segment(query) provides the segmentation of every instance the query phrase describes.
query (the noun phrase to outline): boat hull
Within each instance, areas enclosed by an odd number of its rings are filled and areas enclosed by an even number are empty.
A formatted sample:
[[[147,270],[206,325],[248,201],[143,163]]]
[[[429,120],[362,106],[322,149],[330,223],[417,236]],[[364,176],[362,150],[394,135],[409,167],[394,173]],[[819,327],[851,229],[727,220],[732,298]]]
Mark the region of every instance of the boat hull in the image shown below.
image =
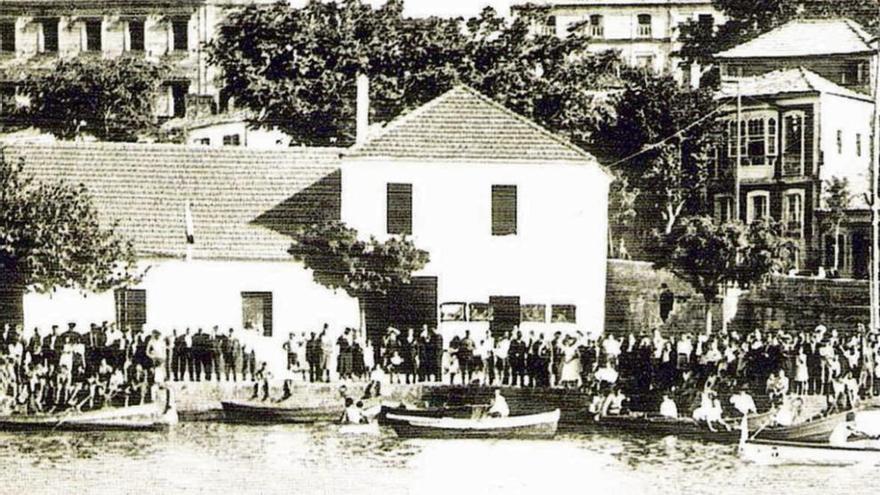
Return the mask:
[[[714,432],[705,425],[688,418],[668,418],[657,416],[623,416],[606,416],[597,420],[597,424],[604,427],[636,433],[663,436],[676,436],[715,442],[728,443],[735,443],[740,439],[739,425],[740,419],[729,418],[724,420],[731,428],[730,432],[721,427]],[[768,413],[749,417],[749,431],[753,433],[758,431],[772,419],[772,415]]]
[[[460,418],[435,418],[395,415],[388,415],[386,421],[400,438],[465,439],[473,438],[516,439],[547,439],[552,438],[556,435],[560,413],[559,410],[547,413],[525,416],[502,418],[484,418],[475,420]]]
[[[748,461],[760,464],[793,465],[852,465],[856,464],[875,465],[880,465],[880,448],[854,444],[843,446],[805,442],[792,442],[765,440],[751,440],[740,446],[740,456]]]
[[[285,407],[261,403],[226,401],[221,403],[225,420],[229,422],[244,423],[272,423],[305,424],[320,422],[330,422],[338,420],[342,411],[338,408],[301,407]]]
[[[475,407],[471,406],[463,406],[439,408],[415,409],[410,409],[403,407],[391,407],[383,405],[377,418],[381,425],[389,425],[387,418],[388,415],[405,416],[431,418],[439,418],[446,417],[468,419],[474,417]]]
[[[853,413],[850,411],[817,418],[790,426],[782,427],[773,427],[767,428],[757,435],[761,439],[794,442],[823,443],[828,442],[834,429],[845,422],[849,414]]]
[[[151,405],[144,405],[114,409],[106,409],[81,413],[49,415],[36,415],[6,416],[0,417],[0,431],[145,431],[167,431],[178,423],[177,413],[173,408],[163,411],[162,407]]]

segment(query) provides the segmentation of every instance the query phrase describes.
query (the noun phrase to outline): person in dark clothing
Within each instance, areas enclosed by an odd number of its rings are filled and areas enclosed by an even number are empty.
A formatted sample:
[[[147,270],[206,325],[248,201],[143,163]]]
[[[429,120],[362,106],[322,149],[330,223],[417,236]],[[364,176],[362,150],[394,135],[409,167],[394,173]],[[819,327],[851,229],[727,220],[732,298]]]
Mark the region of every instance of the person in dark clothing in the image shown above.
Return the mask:
[[[428,354],[431,362],[430,369],[430,375],[434,376],[433,381],[442,382],[443,368],[442,364],[443,354],[443,337],[438,331],[438,329],[432,327],[430,333],[430,340],[431,350]]]
[[[474,353],[476,346],[470,335],[470,330],[465,330],[464,338],[459,343],[458,357],[460,370],[462,375],[462,380],[464,384],[470,384],[473,376],[474,362]]]
[[[231,327],[227,334],[223,335],[223,339],[221,342],[221,354],[223,358],[223,366],[222,368],[226,381],[237,381],[237,376],[234,365],[233,346],[234,335]]]
[[[184,380],[183,379],[185,369],[184,364],[184,354],[186,347],[185,334],[177,335],[175,329],[174,334],[173,347],[172,366],[173,380],[178,381]]]
[[[315,332],[311,332],[310,337],[306,344],[306,359],[309,370],[309,381],[311,382],[322,381],[322,371],[320,366],[322,357],[321,343]]]
[[[211,378],[210,361],[211,345],[210,338],[199,328],[192,339],[192,353],[193,357],[195,381],[201,381],[203,375],[208,382]]]
[[[225,370],[225,350],[228,345],[228,338],[219,328],[215,326],[212,333],[211,340],[211,359],[213,374],[218,382],[221,381]]]
[[[661,292],[659,297],[660,315],[662,321],[666,323],[674,307],[675,297],[673,293],[669,288],[667,284],[663,283],[661,286]]]
[[[525,385],[526,363],[526,359],[527,351],[526,344],[523,340],[522,333],[518,331],[514,339],[510,343],[509,353],[510,365],[512,372],[512,385]]]

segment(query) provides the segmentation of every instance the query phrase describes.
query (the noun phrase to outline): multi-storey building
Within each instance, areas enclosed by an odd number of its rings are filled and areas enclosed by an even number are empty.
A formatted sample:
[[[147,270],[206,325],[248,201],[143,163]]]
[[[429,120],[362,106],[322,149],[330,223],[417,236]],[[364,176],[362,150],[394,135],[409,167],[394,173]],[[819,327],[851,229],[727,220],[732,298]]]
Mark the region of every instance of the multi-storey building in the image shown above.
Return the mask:
[[[576,24],[587,30],[592,39],[590,50],[598,52],[617,49],[625,61],[633,65],[648,67],[658,72],[670,72],[681,82],[696,81],[699,68],[694,66],[687,70],[680,68],[674,54],[680,47],[679,39],[680,33],[679,26],[689,21],[695,21],[715,25],[724,22],[724,15],[713,6],[712,0],[544,0],[516,5],[512,8],[514,16],[527,5],[538,5],[547,9],[546,24],[538,27],[545,32],[565,36],[571,26]]]
[[[168,62],[173,69],[166,81],[157,103],[157,113],[163,117],[184,116],[188,107],[216,105],[219,95],[214,72],[208,64],[204,44],[211,40],[227,8],[266,0],[3,0],[0,4],[0,78],[4,102],[9,105],[15,94],[15,82],[23,71],[47,69],[59,59],[74,57],[142,57],[149,60]]]
[[[762,74],[780,69],[804,67],[844,87],[868,93],[871,86],[872,63],[876,50],[874,39],[862,26],[852,20],[836,18],[832,19],[804,19],[791,21],[744,43],[716,55],[723,79],[729,80]]]
[[[863,277],[868,273],[870,236],[865,228],[848,223],[840,233],[838,257],[835,261],[835,239],[827,218],[827,184],[834,177],[848,180],[853,200],[851,206],[853,212],[863,209],[869,184],[871,124],[874,103],[867,95],[839,85],[807,69],[798,68],[779,70],[724,83],[718,96],[722,104],[725,134],[709,189],[716,219],[722,221],[737,218],[748,223],[764,216],[782,221],[787,234],[800,241],[799,267],[814,272],[820,267],[837,268],[841,275]]]

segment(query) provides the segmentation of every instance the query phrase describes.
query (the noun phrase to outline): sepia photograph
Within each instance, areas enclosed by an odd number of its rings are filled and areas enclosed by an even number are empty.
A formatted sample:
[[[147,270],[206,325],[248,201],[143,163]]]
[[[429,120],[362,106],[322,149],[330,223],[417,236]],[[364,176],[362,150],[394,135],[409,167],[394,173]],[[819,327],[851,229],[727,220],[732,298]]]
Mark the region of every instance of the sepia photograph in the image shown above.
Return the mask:
[[[0,0],[0,465],[0,494],[506,495],[551,493],[692,495],[873,494],[880,454],[880,0]]]

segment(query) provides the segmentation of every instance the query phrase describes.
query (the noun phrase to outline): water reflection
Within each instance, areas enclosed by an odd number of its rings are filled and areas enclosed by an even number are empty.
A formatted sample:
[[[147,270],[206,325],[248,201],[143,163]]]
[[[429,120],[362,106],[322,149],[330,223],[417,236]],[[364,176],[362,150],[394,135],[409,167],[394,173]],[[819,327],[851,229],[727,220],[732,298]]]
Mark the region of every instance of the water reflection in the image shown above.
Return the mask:
[[[335,426],[255,426],[208,423],[184,423],[175,432],[148,434],[114,433],[90,433],[0,434],[0,460],[7,469],[0,470],[0,493],[154,493],[334,493],[350,494],[469,493],[536,493],[560,490],[594,493],[728,494],[749,492],[759,494],[797,493],[822,494],[832,487],[835,492],[866,493],[870,488],[866,471],[855,468],[771,467],[746,464],[735,456],[735,447],[666,438],[643,438],[595,433],[564,433],[554,441],[399,440],[389,431],[377,436],[339,434]]]

